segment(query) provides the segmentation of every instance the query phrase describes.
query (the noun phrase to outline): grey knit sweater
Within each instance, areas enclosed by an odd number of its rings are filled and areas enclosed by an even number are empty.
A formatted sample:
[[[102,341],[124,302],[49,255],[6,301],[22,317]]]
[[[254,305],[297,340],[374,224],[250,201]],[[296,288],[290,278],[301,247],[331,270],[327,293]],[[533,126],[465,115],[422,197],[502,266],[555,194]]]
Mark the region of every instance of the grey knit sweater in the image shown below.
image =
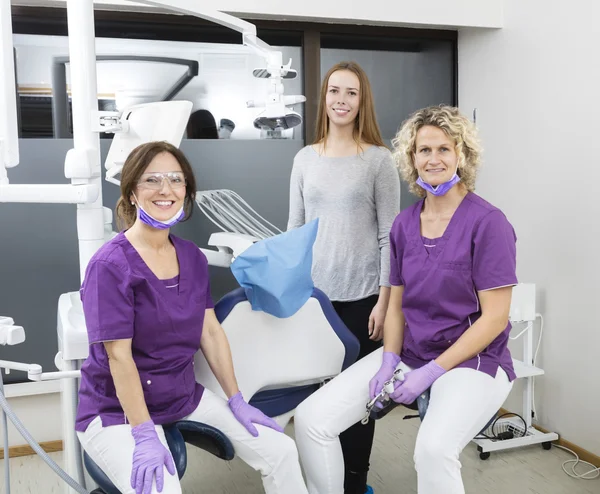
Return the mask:
[[[325,292],[332,301],[351,301],[361,299],[378,293],[380,286],[389,286],[390,257],[389,232],[400,207],[400,185],[399,176],[389,149],[372,145],[362,153],[354,156],[333,158],[321,156],[310,146],[306,146],[295,156],[290,183],[290,205],[287,229],[296,228],[319,217],[319,229],[313,252],[313,266],[312,273],[315,286]]]

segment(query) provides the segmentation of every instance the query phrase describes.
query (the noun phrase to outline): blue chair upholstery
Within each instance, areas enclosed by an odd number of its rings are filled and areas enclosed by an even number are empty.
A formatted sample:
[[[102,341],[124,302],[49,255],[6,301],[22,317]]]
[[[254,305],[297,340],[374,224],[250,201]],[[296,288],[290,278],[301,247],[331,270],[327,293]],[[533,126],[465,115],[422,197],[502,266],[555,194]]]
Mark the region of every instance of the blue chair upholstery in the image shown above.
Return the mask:
[[[250,398],[248,402],[270,417],[281,415],[295,409],[302,401],[319,388],[319,383],[305,386],[277,389],[259,392]],[[358,340],[345,325],[337,314],[330,300],[321,290],[315,288],[311,297],[315,298],[319,303],[325,317],[344,346],[345,350],[345,355],[341,371],[346,369],[356,361],[360,348]],[[237,304],[248,300],[244,288],[239,288],[227,294],[215,304],[215,313],[218,320],[222,323]]]
[[[169,448],[173,457],[179,479],[183,478],[187,465],[187,455],[186,442],[205,450],[224,460],[231,460],[234,456],[234,450],[233,446],[227,437],[217,429],[206,424],[190,421],[180,421],[163,427]],[[95,494],[121,494],[108,477],[84,451],[84,464],[92,479],[101,487],[93,492]]]
[[[320,387],[320,384],[312,384],[310,385],[279,389],[270,390],[257,393],[252,397],[249,403],[259,409],[265,414],[270,417],[275,417],[286,413],[294,409],[303,401]]]

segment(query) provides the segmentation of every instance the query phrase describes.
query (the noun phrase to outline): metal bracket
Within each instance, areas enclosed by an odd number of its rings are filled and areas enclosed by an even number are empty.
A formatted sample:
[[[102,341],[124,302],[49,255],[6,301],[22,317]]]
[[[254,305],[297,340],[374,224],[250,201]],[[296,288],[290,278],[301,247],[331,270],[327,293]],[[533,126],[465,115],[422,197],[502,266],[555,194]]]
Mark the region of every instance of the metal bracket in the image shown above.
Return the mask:
[[[125,120],[121,120],[121,112],[99,111],[91,113],[92,123],[92,130],[96,132],[110,133],[123,132],[128,132],[129,128],[129,123]]]

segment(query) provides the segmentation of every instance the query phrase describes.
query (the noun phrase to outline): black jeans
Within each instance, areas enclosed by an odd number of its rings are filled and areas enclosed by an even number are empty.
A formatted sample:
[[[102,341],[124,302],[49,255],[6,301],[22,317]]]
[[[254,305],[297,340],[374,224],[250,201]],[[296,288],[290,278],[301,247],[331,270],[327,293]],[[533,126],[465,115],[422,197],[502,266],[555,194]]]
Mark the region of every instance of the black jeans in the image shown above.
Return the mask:
[[[375,429],[375,421],[371,420],[367,425],[363,425],[359,422],[349,428],[340,435],[340,440],[343,453],[346,473],[345,480],[345,494],[363,494],[366,489],[366,482]],[[378,295],[374,295],[364,299],[348,302],[332,302],[334,309],[347,327],[358,339],[360,343],[360,351],[358,357],[360,359],[382,346],[382,341],[377,342],[369,339],[368,326],[369,317],[378,300]]]

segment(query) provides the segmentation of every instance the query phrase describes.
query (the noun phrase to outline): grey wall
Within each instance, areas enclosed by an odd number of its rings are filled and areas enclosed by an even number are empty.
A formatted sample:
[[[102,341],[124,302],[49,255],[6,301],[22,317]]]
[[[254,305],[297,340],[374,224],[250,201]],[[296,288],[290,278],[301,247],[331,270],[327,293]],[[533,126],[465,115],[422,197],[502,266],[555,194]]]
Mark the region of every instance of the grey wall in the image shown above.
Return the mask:
[[[2,204],[0,210],[0,315],[11,317],[26,330],[26,343],[13,347],[0,347],[0,359],[37,363],[47,371],[56,370],[53,363],[57,349],[56,324],[58,299],[61,293],[79,290],[78,246],[76,226],[76,207],[71,205],[24,204]],[[303,144],[300,140],[196,141],[183,140],[181,147],[190,160],[194,169],[199,189],[227,188],[236,191],[260,214],[283,230],[287,223],[290,172],[294,156]],[[8,171],[11,183],[68,183],[64,176],[64,158],[73,141],[65,139],[21,139],[20,144],[21,159],[19,166]],[[176,226],[172,232],[206,247],[206,241],[215,228],[196,206],[192,219]],[[238,285],[229,270],[211,267],[212,293],[216,300]],[[103,181],[103,204],[113,209],[119,194],[118,187]],[[25,373],[15,372],[5,377],[7,382],[26,381]],[[102,159],[106,156],[111,141],[101,140]]]
[[[355,61],[365,70],[371,84],[374,96],[376,113],[384,141],[389,145],[405,119],[413,112],[426,106],[453,103],[453,56],[451,43],[422,41],[420,52],[375,51],[367,50],[321,49],[321,73],[323,78],[332,66],[341,61]],[[409,193],[406,185],[402,182],[401,209],[407,208],[418,199]]]

